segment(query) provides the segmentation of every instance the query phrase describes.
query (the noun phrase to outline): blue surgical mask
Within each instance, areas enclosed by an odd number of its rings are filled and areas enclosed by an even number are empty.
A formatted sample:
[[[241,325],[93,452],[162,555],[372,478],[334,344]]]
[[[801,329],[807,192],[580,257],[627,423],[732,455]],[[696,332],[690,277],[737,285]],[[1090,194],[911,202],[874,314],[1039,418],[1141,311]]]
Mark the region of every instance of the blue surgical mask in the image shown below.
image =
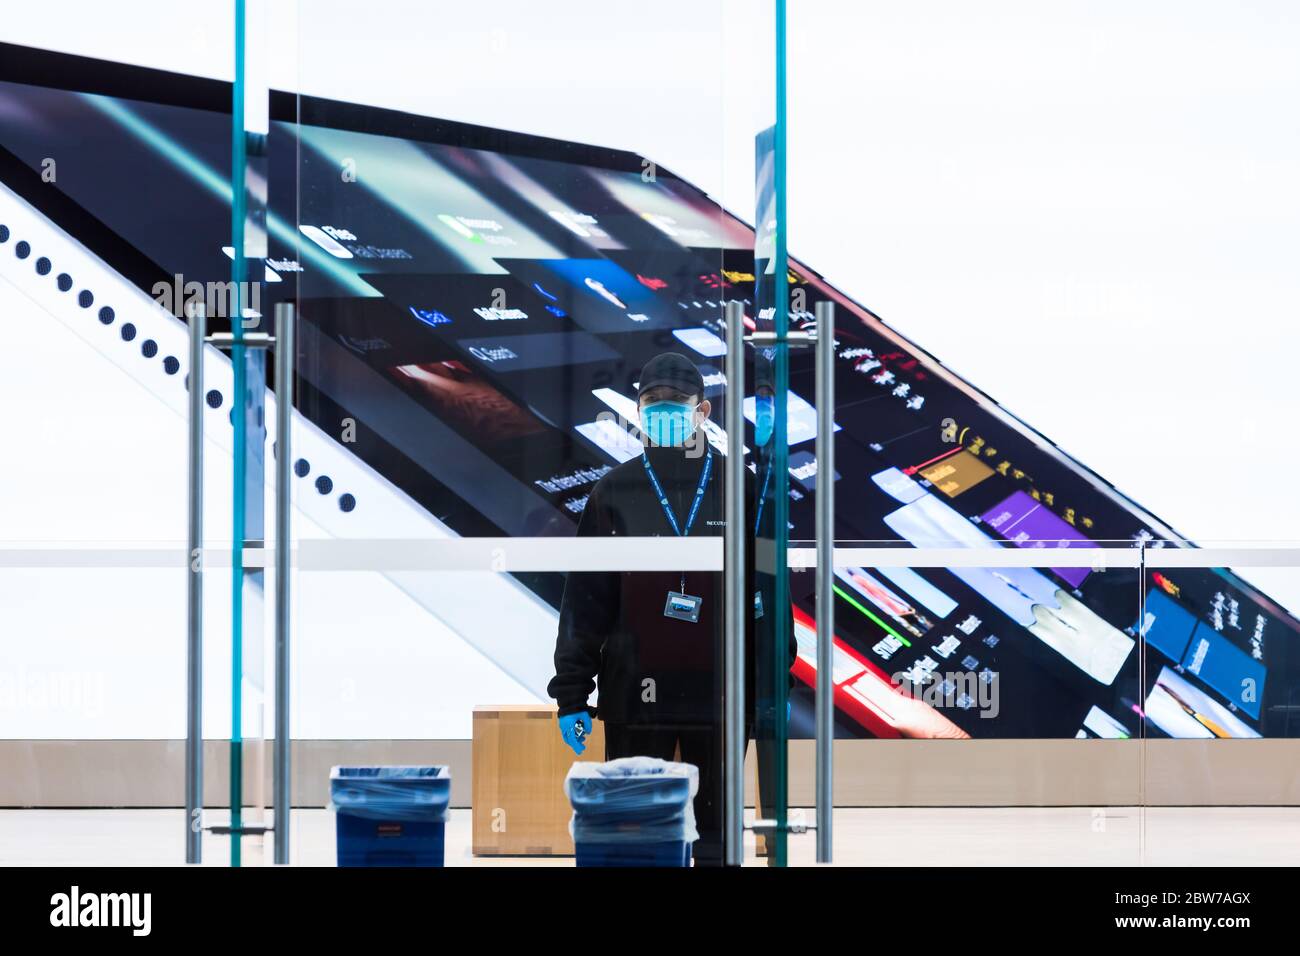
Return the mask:
[[[643,406],[640,410],[641,427],[653,446],[683,446],[695,430],[694,416],[697,406],[671,401],[661,401]]]
[[[768,396],[757,396],[755,403],[755,441],[759,447],[765,446],[771,439],[773,434],[775,421],[773,397]]]

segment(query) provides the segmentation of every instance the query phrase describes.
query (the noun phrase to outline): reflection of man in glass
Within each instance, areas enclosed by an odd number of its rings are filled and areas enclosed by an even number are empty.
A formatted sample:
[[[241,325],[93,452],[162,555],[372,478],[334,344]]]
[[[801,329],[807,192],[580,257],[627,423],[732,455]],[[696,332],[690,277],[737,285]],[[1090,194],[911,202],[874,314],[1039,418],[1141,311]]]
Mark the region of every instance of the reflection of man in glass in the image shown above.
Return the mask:
[[[558,702],[560,730],[577,754],[586,749],[581,736],[592,727],[589,696],[599,683],[598,715],[604,722],[607,759],[638,755],[681,760],[699,768],[699,790],[694,807],[700,837],[693,850],[697,866],[722,863],[722,742],[723,576],[717,572],[617,572],[569,573],[563,598],[555,654],[556,675],[547,689]],[[711,411],[700,372],[686,356],[667,352],[650,360],[641,372],[638,395],[640,422],[646,444],[643,455],[615,467],[596,484],[585,506],[577,532],[579,536],[679,536],[722,535],[725,525],[723,463],[699,430]]]
[[[794,657],[793,636],[791,631],[791,646],[778,663],[774,653],[775,618],[761,612],[775,603],[775,579],[771,573],[757,573],[755,577],[756,622],[751,643],[754,647],[755,673],[747,690],[747,697],[759,784],[756,794],[756,817],[767,818],[773,817],[776,804],[775,766],[779,748],[775,717],[776,673],[785,672],[785,688],[788,694],[791,681],[788,673]],[[761,378],[755,385],[754,406],[754,438],[756,447],[754,456],[758,497],[755,501],[754,548],[758,548],[760,540],[772,541],[775,527],[772,517],[775,512],[772,476],[776,447],[773,441],[775,428],[775,394],[770,382]],[[773,861],[770,833],[757,833],[756,838],[757,853]],[[788,719],[790,713],[788,700],[785,713]]]

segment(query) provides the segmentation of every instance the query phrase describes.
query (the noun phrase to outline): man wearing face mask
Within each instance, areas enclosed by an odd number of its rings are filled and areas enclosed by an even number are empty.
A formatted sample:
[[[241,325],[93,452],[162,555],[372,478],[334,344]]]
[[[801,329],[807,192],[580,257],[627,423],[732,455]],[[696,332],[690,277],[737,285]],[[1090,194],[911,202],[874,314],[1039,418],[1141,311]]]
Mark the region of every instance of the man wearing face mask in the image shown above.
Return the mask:
[[[570,572],[562,601],[554,660],[556,673],[547,690],[557,700],[561,734],[577,754],[586,749],[581,737],[591,726],[590,694],[599,685],[599,717],[605,722],[606,760],[632,755],[676,759],[698,766],[701,779],[694,810],[700,837],[694,848],[695,865],[722,864],[722,668],[724,631],[723,578],[720,572]],[[593,488],[580,519],[578,536],[679,536],[722,535],[725,527],[723,457],[711,450],[701,427],[711,411],[699,369],[681,353],[663,353],[647,362],[637,383],[640,426],[645,436],[644,454],[612,469]],[[748,640],[747,701],[753,702],[753,640]],[[752,594],[753,566],[750,546],[746,578]],[[752,502],[751,481],[745,499]]]

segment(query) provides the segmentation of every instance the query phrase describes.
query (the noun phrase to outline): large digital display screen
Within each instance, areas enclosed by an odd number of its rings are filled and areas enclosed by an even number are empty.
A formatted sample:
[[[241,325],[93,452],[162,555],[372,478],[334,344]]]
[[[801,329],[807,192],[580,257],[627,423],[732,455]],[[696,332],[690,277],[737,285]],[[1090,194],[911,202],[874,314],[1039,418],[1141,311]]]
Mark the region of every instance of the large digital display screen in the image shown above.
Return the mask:
[[[572,535],[591,486],[613,466],[640,453],[637,433],[609,419],[611,410],[634,422],[635,378],[644,361],[663,350],[682,350],[699,362],[718,422],[725,401],[721,317],[727,299],[754,309],[754,231],[684,180],[632,153],[276,92],[267,144],[269,257],[259,310],[293,298],[301,311],[298,409],[331,436],[352,421],[347,449],[461,535]],[[840,734],[896,737],[1290,737],[1300,688],[1299,623],[1276,603],[1227,569],[1133,570],[1050,566],[1035,568],[837,568],[835,694]],[[796,261],[788,276],[794,325],[810,321],[817,301],[836,302],[836,538],[916,547],[1092,549],[1126,543],[1176,546],[1177,533],[941,364],[942,341],[920,348]],[[9,47],[0,70],[0,176],[12,188],[151,295],[161,282],[228,280],[230,214],[228,85]],[[790,360],[791,539],[813,538],[813,357],[795,351]],[[791,576],[799,654],[794,730],[811,732],[813,575],[796,572]],[[739,441],[710,421],[707,436],[718,451],[752,453],[753,399]],[[562,574],[518,575],[542,600],[558,606]],[[363,527],[365,501],[346,503]]]

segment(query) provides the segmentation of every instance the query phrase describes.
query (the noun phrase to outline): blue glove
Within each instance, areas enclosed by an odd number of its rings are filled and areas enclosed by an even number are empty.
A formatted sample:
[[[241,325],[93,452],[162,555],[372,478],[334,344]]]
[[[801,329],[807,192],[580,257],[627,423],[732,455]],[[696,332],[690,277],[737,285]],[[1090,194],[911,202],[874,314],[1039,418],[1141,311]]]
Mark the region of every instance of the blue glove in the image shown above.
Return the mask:
[[[581,755],[586,748],[585,739],[592,726],[592,721],[587,711],[582,711],[558,717],[561,734],[565,743],[573,749],[576,754]]]

